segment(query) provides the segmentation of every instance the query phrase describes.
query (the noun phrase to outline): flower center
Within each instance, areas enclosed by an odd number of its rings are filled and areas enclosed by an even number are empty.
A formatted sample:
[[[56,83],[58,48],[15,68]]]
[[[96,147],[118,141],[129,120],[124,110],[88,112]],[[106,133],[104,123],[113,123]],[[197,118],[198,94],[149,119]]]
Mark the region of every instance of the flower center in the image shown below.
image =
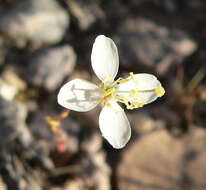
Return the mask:
[[[107,100],[116,99],[116,94],[117,96],[116,91],[116,87],[117,85],[115,83],[110,86],[105,86],[103,82],[100,86],[100,87],[103,91],[103,99],[101,101],[101,105],[102,107],[109,101]]]

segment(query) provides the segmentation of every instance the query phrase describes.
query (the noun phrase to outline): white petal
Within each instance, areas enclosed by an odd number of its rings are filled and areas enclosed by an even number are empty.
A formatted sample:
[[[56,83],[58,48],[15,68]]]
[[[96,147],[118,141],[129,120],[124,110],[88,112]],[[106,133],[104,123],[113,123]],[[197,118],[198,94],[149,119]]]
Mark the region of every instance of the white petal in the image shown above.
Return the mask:
[[[157,99],[160,95],[154,90],[161,86],[161,84],[159,81],[154,75],[142,73],[143,74],[134,74],[134,81],[131,76],[127,78],[130,80],[129,81],[118,85],[118,91],[124,91],[131,92],[129,91],[134,90],[138,93],[138,97],[140,97],[136,99],[138,102],[143,103],[145,104],[150,103]],[[120,96],[120,94],[125,96],[126,98],[132,102],[134,102],[134,100],[131,100],[131,94],[129,93],[118,93]]]
[[[124,147],[129,140],[131,136],[131,131],[130,124],[124,111],[116,102],[115,102],[108,106],[104,106],[100,114],[99,119],[99,125],[101,132],[104,137],[114,148],[119,149]]]
[[[114,79],[117,74],[119,66],[119,60],[118,51],[116,46],[112,39],[109,38],[104,36],[105,35],[99,35],[94,42],[92,51],[91,58],[92,67],[95,73],[100,80],[105,81],[103,80],[108,80],[108,82],[113,82]]]
[[[100,103],[102,97],[102,93],[98,86],[85,80],[80,79],[76,79],[69,82],[62,86],[58,94],[57,99],[58,103],[62,106],[68,109],[76,111],[83,112],[88,111],[94,108],[98,104]]]

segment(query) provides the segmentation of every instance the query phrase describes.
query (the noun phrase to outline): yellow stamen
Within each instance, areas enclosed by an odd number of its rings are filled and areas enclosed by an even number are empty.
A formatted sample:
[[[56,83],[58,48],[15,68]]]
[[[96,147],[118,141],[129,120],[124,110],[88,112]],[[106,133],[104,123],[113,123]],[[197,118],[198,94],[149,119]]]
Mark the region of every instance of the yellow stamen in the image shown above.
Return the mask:
[[[127,98],[123,95],[119,95],[120,98],[126,106],[129,106],[129,103],[127,102],[129,102]]]
[[[54,127],[58,127],[60,125],[60,121],[54,119],[48,116],[46,116],[45,119],[47,123]]]
[[[106,102],[106,99],[103,98],[100,103],[101,107],[104,107]]]
[[[105,88],[104,84],[101,84],[100,87],[103,91],[104,92],[103,97],[103,99],[101,101],[101,105],[102,107],[105,106],[105,105],[107,101],[108,100],[114,98],[115,98],[116,94],[115,86],[108,87],[106,86]]]
[[[117,84],[122,84],[129,81],[129,79],[123,79],[121,78],[117,80]]]
[[[105,90],[104,97],[114,95],[115,91],[115,89],[113,88],[109,88]]]
[[[155,93],[158,94],[156,95],[160,97],[164,95],[165,91],[163,87],[161,85],[159,86],[155,89]]]
[[[141,107],[146,103],[144,102],[136,102],[130,101],[123,95],[119,95],[120,100],[121,98],[122,103],[124,103],[126,105],[127,109],[131,109],[130,110]]]
[[[135,108],[142,107],[143,107],[143,105],[147,104],[144,102],[135,102],[133,103],[135,106]]]
[[[138,83],[133,73],[134,72],[131,72],[129,73],[131,78],[134,82],[137,86],[138,84]]]
[[[144,107],[142,106],[146,103],[144,102],[132,102],[131,105],[127,106],[127,109],[132,109],[130,110],[135,109],[140,107]]]

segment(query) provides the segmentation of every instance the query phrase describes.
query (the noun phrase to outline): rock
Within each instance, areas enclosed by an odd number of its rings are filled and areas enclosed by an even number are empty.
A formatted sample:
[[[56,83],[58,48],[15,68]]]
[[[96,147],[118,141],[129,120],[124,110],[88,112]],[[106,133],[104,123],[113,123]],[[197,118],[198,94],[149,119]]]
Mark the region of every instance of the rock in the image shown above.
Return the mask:
[[[110,179],[111,171],[106,161],[106,156],[105,151],[101,149],[102,147],[102,138],[99,133],[93,132],[95,133],[90,134],[91,136],[83,141],[82,146],[82,148],[86,154],[84,159],[82,162],[82,167],[83,169],[81,174],[81,178],[84,178],[84,184],[87,184],[91,187],[87,189],[92,189],[96,187],[96,189],[101,190],[109,190],[111,189],[110,184]]]
[[[185,180],[184,187],[185,185],[185,189],[196,190],[204,190],[206,186],[206,180],[205,182],[206,174],[206,168],[205,164],[206,154],[205,146],[206,142],[206,133],[205,129],[199,128],[196,127],[198,126],[192,126],[190,130],[190,134],[184,138],[184,143],[186,151],[185,150],[184,159],[184,172],[183,172]]]
[[[2,76],[0,79],[0,96],[7,100],[13,100],[20,90],[25,90],[26,86],[26,83],[18,77],[14,71],[10,69],[5,69],[7,70],[3,71]]]
[[[1,123],[0,130],[0,159],[1,167],[0,176],[6,185],[8,189],[27,190],[27,189],[36,190],[42,190],[42,180],[38,171],[32,169],[35,165],[39,165],[46,170],[49,171],[53,168],[53,164],[46,153],[41,147],[34,139],[27,127],[25,122],[27,114],[27,110],[23,104],[15,102],[7,101],[1,98],[0,99],[0,119]]]
[[[61,83],[65,77],[72,73],[74,66],[76,62],[76,55],[72,47],[67,45],[66,45],[58,47],[52,48],[51,48],[36,52],[36,54],[32,56],[28,66],[27,78],[29,82],[35,85],[44,87],[45,88],[50,91],[56,90]]]
[[[2,177],[8,188],[8,189],[27,190],[31,189],[32,190],[42,190],[41,183],[41,179],[37,177],[38,176],[34,174],[36,173],[30,169],[30,174],[28,173],[26,173],[23,163],[15,154],[11,153],[12,154],[4,154],[4,155],[3,159],[1,156],[0,159],[1,163],[5,165],[3,166],[2,170],[5,171],[1,173]]]
[[[0,189],[3,190],[7,190],[7,188],[1,177],[0,178]]]
[[[18,91],[18,89],[16,87],[9,84],[7,82],[0,78],[0,96],[7,100],[13,100]]]
[[[122,160],[121,160],[117,169],[118,181],[119,190],[125,190],[123,189],[132,190],[138,189],[145,190],[149,189],[153,190],[174,189],[178,189],[178,181],[180,177],[181,173],[181,159],[183,155],[183,146],[179,140],[174,138],[168,134],[165,130],[160,130],[144,136],[138,140],[134,142],[135,144],[125,151]]]
[[[195,159],[191,161],[188,165],[185,172],[186,173],[186,177],[185,177],[187,181],[186,180],[185,186],[192,190],[204,190],[206,186],[206,180],[205,182],[206,172],[206,168],[204,162],[205,164],[206,155],[206,151],[202,152],[195,156],[196,152],[191,152],[191,154],[194,154]]]
[[[128,18],[121,23],[117,29],[117,34],[115,34],[113,38],[117,45],[119,50],[120,58],[120,62],[127,67],[132,68],[136,68],[137,65],[146,67],[147,68],[151,68],[161,74],[165,74],[173,64],[180,63],[183,58],[192,54],[197,48],[197,44],[188,37],[183,31],[177,30],[170,30],[167,28],[156,24],[149,20],[142,18]]]
[[[14,86],[19,90],[25,90],[26,88],[27,87],[25,82],[18,76],[17,75],[13,69],[9,68],[5,69],[2,73],[2,78],[8,83]]]
[[[0,148],[5,148],[7,144],[13,140],[18,137],[25,127],[25,120],[27,115],[27,111],[24,105],[20,103],[15,103],[7,101],[1,98],[0,99],[0,119],[1,123],[0,130]]]
[[[206,153],[205,147],[206,141],[206,130],[197,126],[190,126],[188,133],[178,138],[175,138],[169,134],[166,130],[157,130],[142,136],[133,141],[126,150],[125,148],[117,168],[117,175],[118,189],[137,190],[135,189],[148,190],[146,189],[156,190],[175,189],[204,190],[206,186],[205,178],[206,176],[206,169],[205,165]]]
[[[69,24],[69,17],[65,10],[54,0],[22,0],[19,4],[12,8],[6,11],[0,15],[0,30],[13,39],[19,44],[24,45],[28,41],[53,44],[59,42],[62,38]]]
[[[76,180],[71,180],[66,184],[64,189],[62,190],[86,190],[89,189],[85,187],[87,186],[85,185],[83,180],[81,179],[74,179]],[[61,190],[60,188],[59,190]]]
[[[19,157],[15,154],[15,150],[12,151],[10,148],[10,152],[2,152],[2,150],[0,156],[1,170],[0,175],[7,188],[5,189],[0,183],[1,190],[11,189],[22,190],[43,190],[43,184],[42,179],[41,172],[36,172],[38,171],[33,169],[31,165],[29,165],[28,160],[27,160],[21,155],[19,155]],[[36,165],[33,161],[33,166]],[[25,150],[24,150],[22,151],[27,151]]]
[[[103,18],[104,16],[104,14],[99,5],[100,3],[100,1],[86,0],[66,0],[66,2],[72,15],[77,19],[79,28],[83,30],[87,30],[98,18]]]

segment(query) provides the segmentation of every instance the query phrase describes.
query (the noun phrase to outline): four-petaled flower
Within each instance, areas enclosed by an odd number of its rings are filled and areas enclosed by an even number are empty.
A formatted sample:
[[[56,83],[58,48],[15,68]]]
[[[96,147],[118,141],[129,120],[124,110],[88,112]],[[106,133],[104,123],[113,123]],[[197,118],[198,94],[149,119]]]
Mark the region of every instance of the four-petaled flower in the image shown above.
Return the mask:
[[[91,110],[99,104],[103,107],[102,108],[99,118],[99,126],[102,134],[113,147],[118,149],[124,147],[129,140],[131,135],[131,131],[130,124],[124,111],[118,104],[117,102],[124,103],[128,109],[132,109],[141,107],[146,104],[151,103],[159,97],[163,96],[165,91],[161,84],[154,75],[148,74],[136,74],[130,73],[130,76],[126,78],[120,78],[115,81],[114,80],[117,74],[119,66],[119,58],[117,48],[113,40],[103,35],[99,35],[94,42],[91,57],[92,68],[97,76],[101,81],[101,84],[98,86],[86,80],[78,79],[73,80],[63,85],[58,94],[58,103],[62,106],[74,111],[85,112]]]

